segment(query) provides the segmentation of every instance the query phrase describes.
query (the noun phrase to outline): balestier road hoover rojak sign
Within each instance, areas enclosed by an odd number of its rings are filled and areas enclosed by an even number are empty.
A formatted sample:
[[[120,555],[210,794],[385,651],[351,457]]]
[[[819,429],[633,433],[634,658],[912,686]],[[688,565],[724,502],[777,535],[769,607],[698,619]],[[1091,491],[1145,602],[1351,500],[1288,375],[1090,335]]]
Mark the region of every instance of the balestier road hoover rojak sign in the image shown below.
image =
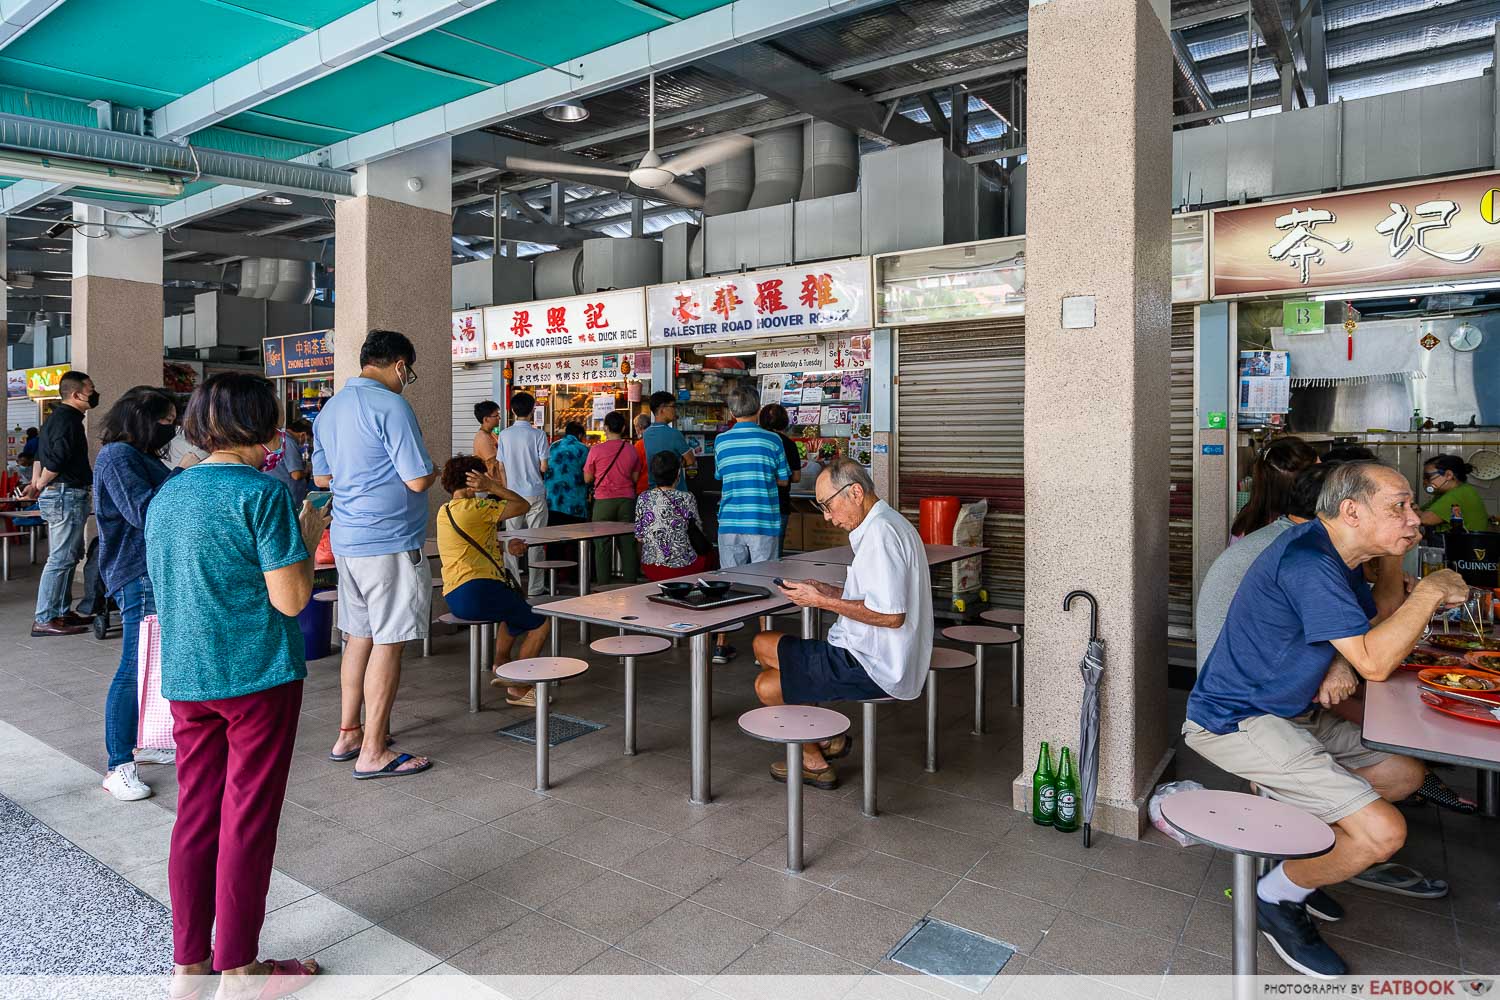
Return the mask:
[[[868,257],[788,268],[728,275],[647,288],[647,310],[651,345],[690,344],[870,329],[870,270]]]

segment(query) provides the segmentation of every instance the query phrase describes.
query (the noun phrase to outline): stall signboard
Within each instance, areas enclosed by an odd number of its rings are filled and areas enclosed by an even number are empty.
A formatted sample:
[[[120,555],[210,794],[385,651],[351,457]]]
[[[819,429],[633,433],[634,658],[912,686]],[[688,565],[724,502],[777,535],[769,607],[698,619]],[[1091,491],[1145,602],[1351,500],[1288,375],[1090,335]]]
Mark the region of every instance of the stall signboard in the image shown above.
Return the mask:
[[[479,310],[455,311],[452,315],[452,362],[457,363],[485,360],[485,347],[483,313]]]
[[[578,384],[617,381],[625,377],[620,371],[619,354],[595,354],[517,361],[513,363],[513,386],[518,387],[557,384]]]
[[[652,347],[779,337],[804,337],[822,332],[869,329],[872,323],[869,258],[857,258],[796,267],[729,275],[649,287],[646,296]]]
[[[28,369],[25,372],[25,396],[34,399],[44,399],[57,398],[59,394],[58,384],[63,374],[70,370],[70,365],[57,365]]]
[[[27,382],[25,370],[12,370],[7,372],[7,399],[27,398]]]
[[[1283,303],[1283,332],[1290,335],[1301,334],[1324,334],[1325,318],[1325,303],[1320,301],[1288,301]]]
[[[643,348],[647,346],[646,317],[641,290],[600,292],[582,296],[486,307],[483,312],[485,356],[491,359],[558,355]]]
[[[1321,194],[1276,202],[1216,210],[1211,216],[1211,295],[1215,298],[1262,296],[1326,289],[1373,288],[1460,279],[1500,273],[1500,172],[1390,187]]]
[[[262,355],[265,374],[268,378],[328,376],[334,373],[334,361],[332,331],[317,331],[264,338],[262,344]]]

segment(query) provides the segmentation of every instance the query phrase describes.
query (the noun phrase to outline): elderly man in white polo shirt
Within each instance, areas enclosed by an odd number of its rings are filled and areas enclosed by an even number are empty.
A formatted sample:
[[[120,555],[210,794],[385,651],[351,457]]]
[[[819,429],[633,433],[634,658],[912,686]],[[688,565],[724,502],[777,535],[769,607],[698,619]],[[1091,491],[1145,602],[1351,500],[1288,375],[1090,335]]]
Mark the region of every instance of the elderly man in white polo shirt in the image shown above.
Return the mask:
[[[839,616],[825,640],[800,638],[770,631],[757,634],[753,650],[762,670],[755,680],[756,694],[764,705],[805,704],[826,701],[857,701],[888,697],[911,701],[922,695],[934,637],[928,561],[923,543],[910,523],[876,495],[872,480],[862,466],[850,459],[836,459],[822,471],[815,483],[815,501],[827,520],[849,532],[854,555],[842,590],[814,580],[783,580],[782,589],[796,605],[832,611]],[[824,745],[805,743],[802,781],[816,788],[837,788],[838,778],[827,758],[844,756],[851,746],[846,736]],[[771,765],[772,776],[781,782],[788,779],[785,761],[778,760]]]

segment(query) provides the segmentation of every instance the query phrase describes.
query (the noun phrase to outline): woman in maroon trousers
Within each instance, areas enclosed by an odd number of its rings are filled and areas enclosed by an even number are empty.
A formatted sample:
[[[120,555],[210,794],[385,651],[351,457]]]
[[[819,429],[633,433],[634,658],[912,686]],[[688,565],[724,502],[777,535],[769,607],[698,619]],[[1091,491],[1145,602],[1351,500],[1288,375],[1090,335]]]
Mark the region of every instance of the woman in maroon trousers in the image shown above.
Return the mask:
[[[328,521],[327,514],[305,502],[299,518],[286,485],[260,471],[278,441],[278,402],[271,384],[257,375],[226,373],[213,376],[193,393],[182,425],[188,441],[212,454],[166,481],[149,506],[145,528],[148,571],[154,587],[161,630],[162,692],[173,710],[179,792],[168,871],[173,918],[175,972],[172,997],[206,997],[211,971],[223,973],[220,996],[271,999],[303,988],[318,968],[313,961],[258,961],[258,943],[306,673],[302,637],[295,618],[311,597],[314,549]]]

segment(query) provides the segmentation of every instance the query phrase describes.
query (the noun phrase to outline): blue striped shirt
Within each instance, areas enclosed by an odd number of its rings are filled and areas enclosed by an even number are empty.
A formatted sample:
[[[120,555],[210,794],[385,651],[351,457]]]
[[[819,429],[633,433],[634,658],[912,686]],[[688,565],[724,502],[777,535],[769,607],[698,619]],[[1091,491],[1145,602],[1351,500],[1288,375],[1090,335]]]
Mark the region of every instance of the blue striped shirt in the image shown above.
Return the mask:
[[[732,428],[718,435],[714,441],[715,475],[723,484],[718,517],[720,533],[780,536],[781,518],[777,481],[790,479],[790,470],[780,438],[751,422],[737,422]]]

